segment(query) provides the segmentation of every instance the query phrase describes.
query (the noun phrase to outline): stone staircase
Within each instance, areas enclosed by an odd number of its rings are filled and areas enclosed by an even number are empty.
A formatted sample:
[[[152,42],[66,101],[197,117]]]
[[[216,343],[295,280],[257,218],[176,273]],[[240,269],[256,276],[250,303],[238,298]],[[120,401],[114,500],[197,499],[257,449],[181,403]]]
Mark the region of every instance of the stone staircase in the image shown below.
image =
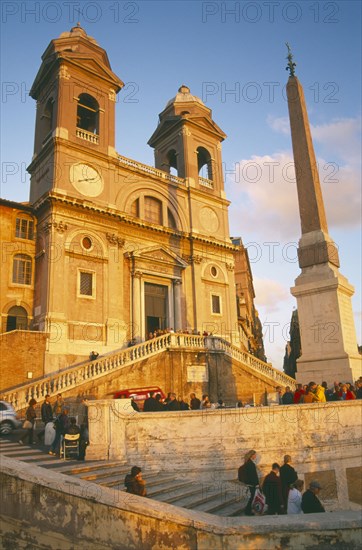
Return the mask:
[[[223,352],[237,361],[241,366],[245,366],[257,375],[261,375],[276,385],[289,386],[294,389],[297,382],[284,373],[235,346],[222,338],[214,336],[204,336],[173,333],[169,333],[126,349],[116,350],[97,359],[72,366],[25,385],[7,390],[1,393],[0,398],[12,404],[16,410],[25,410],[31,397],[41,402],[47,393],[52,397],[58,393],[75,389],[88,382],[98,380],[104,376],[118,371],[135,363],[172,349],[204,350],[211,352]]]
[[[168,473],[143,470],[143,476],[147,484],[148,498],[192,510],[201,511],[220,516],[241,516],[248,500],[248,489],[234,480],[204,481]],[[78,462],[74,460],[65,460],[48,455],[45,447],[39,445],[21,446],[16,441],[0,438],[0,455],[26,462],[52,471],[55,475],[59,473],[76,477],[88,482],[121,491],[125,491],[124,478],[129,471],[131,466],[118,461],[94,461]],[[226,478],[231,474],[225,473]]]

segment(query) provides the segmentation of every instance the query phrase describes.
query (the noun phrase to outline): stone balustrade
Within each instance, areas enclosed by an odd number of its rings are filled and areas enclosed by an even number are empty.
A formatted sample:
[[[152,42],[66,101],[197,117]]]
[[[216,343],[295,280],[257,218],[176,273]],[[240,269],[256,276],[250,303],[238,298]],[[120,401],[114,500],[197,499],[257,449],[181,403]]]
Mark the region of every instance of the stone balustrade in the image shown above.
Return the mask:
[[[214,187],[214,183],[212,180],[205,178],[199,176],[198,180],[200,185],[201,185],[208,188],[213,189]]]
[[[112,352],[93,361],[88,361],[47,376],[41,379],[1,394],[2,399],[12,404],[16,410],[25,409],[31,397],[38,401],[44,399],[47,393],[51,396],[77,387],[89,381],[98,379],[105,375],[118,370],[142,359],[146,359],[169,349],[193,349],[209,351],[219,351],[227,354],[256,372],[268,377],[278,384],[295,387],[295,380],[253,356],[237,348],[224,339],[215,336],[206,336],[178,333],[168,333],[157,338],[149,340],[132,347]]]
[[[291,389],[296,389],[296,381],[281,371],[250,354],[241,350],[224,339],[218,338],[213,338],[215,349],[223,350],[226,354],[230,355],[235,359],[264,375],[272,379],[278,384],[291,387]]]
[[[126,166],[131,168],[135,171],[152,175],[156,176],[156,177],[164,179],[174,183],[179,184],[185,185],[185,179],[179,177],[168,173],[151,166],[147,165],[121,155],[118,155],[118,159],[120,163]]]
[[[99,136],[91,132],[78,128],[76,130],[76,137],[92,143],[97,144],[99,143]]]

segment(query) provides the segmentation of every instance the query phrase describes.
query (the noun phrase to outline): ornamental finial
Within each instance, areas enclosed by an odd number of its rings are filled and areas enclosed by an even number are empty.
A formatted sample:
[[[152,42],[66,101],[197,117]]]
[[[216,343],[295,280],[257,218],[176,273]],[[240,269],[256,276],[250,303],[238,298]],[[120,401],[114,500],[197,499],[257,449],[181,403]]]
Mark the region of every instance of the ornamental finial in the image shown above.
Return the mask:
[[[296,64],[297,63],[293,62],[293,55],[289,44],[287,41],[286,45],[288,50],[288,57],[287,55],[288,62],[288,66],[287,64],[286,70],[289,70],[289,76],[293,77],[294,75],[295,77],[295,70]]]

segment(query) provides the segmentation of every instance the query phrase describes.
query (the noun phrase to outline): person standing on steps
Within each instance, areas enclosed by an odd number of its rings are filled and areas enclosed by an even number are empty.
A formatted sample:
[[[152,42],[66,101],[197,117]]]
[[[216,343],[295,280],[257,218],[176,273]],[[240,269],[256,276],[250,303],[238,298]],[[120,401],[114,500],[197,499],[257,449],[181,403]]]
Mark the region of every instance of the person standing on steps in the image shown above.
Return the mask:
[[[45,400],[41,407],[41,415],[42,421],[44,424],[44,428],[37,434],[38,442],[40,443],[42,442],[42,438],[44,435],[46,426],[48,423],[53,421],[53,411],[52,406],[50,402],[50,396],[48,393],[45,397]]]
[[[63,412],[57,416],[54,423],[56,432],[55,438],[50,448],[49,454],[55,457],[58,451],[60,456],[62,441],[62,437],[66,432],[69,426],[69,419],[68,414],[69,410],[66,408],[64,408]]]
[[[290,487],[298,478],[297,473],[290,463],[291,463],[292,459],[290,455],[284,455],[284,464],[280,468],[280,477],[282,488],[284,511],[286,514],[288,499],[288,495]]]
[[[63,411],[65,407],[65,404],[61,394],[59,394],[61,393],[57,394],[56,401],[53,407],[53,412],[54,418],[58,417]]]
[[[308,490],[304,493],[302,497],[301,508],[304,514],[313,513],[321,513],[326,512],[324,508],[318,497],[319,493],[322,488],[319,482],[313,479],[309,485]]]
[[[247,505],[245,509],[245,515],[249,516],[253,516],[251,508],[255,493],[258,486],[259,488],[259,479],[256,466],[256,462],[257,452],[254,450],[250,450],[245,454],[244,459],[244,465],[242,466],[243,472],[243,482],[248,486],[250,494],[249,499]]]
[[[23,445],[25,439],[29,439],[28,440],[29,445],[33,444],[33,439],[34,431],[36,416],[35,405],[37,404],[36,400],[34,398],[30,399],[28,408],[26,412],[24,424],[28,424],[25,428],[27,431],[18,442],[21,445]]]

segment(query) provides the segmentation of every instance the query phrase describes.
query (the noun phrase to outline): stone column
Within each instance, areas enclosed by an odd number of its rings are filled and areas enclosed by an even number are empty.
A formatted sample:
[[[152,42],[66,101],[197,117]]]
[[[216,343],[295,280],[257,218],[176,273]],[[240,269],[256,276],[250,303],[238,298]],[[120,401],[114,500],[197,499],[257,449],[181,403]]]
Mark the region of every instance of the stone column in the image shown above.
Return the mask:
[[[133,274],[132,284],[133,282],[133,298],[132,302],[133,310],[133,325],[132,336],[138,343],[141,339],[141,335],[140,333],[141,327],[141,286],[142,272],[136,270]]]
[[[181,289],[182,281],[177,279],[173,281],[174,304],[174,330],[177,331],[182,329],[182,321],[181,298]]]
[[[294,75],[294,66],[289,55],[291,75],[287,85],[288,106],[291,130],[302,235],[299,242],[298,253],[299,265],[302,271],[295,281],[295,285],[291,290],[292,295],[297,299],[302,353],[301,357],[297,360],[297,381],[304,384],[312,380],[319,382],[325,380],[330,384],[335,380],[356,380],[361,374],[361,358],[358,354],[351,299],[354,289],[339,271],[338,249],[329,235],[318,173],[302,86]]]

